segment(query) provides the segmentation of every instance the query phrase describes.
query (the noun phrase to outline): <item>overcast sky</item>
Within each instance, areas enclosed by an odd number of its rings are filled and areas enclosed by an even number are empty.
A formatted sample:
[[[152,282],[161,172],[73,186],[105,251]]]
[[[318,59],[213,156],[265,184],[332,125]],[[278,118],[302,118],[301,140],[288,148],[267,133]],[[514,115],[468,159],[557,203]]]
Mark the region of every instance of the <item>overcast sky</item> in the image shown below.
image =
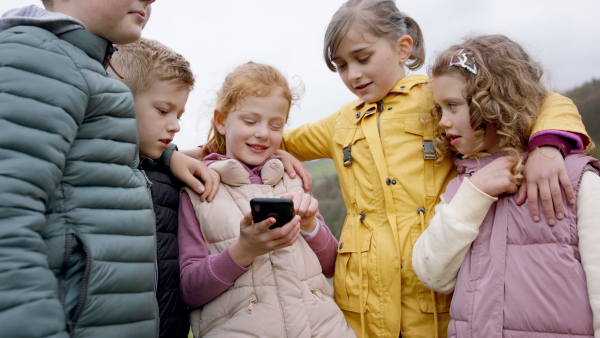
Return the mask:
[[[195,90],[191,94],[181,123],[183,128],[174,140],[183,150],[205,142],[216,92],[225,75],[236,66],[247,61],[267,63],[276,67],[294,83],[304,85],[304,97],[292,110],[287,127],[296,127],[303,123],[316,121],[334,112],[344,103],[355,98],[345,87],[336,73],[330,72],[322,59],[322,46],[325,29],[331,17],[344,1],[340,0],[238,0],[216,1],[186,0],[159,0],[153,4],[152,15],[143,35],[160,41],[185,56],[191,64],[197,79]],[[547,84],[553,91],[564,92],[600,76],[600,0],[487,0],[483,1],[443,0],[397,1],[398,8],[418,22],[423,31],[427,54],[427,66],[437,52],[471,34],[502,33],[523,44],[532,55],[545,66]],[[33,4],[41,5],[41,0],[1,0],[0,12],[4,13],[7,9]],[[426,66],[415,73],[426,74]]]

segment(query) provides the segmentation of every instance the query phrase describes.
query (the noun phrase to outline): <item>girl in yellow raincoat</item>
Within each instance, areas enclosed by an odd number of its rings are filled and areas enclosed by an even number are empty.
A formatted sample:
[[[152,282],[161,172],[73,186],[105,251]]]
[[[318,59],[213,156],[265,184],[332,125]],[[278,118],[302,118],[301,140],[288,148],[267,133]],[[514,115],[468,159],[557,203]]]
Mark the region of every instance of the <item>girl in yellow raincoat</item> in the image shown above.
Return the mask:
[[[334,280],[335,298],[350,324],[360,337],[446,337],[450,296],[434,293],[421,284],[412,267],[412,246],[425,228],[448,181],[456,175],[449,160],[437,161],[431,141],[435,125],[429,112],[434,105],[428,77],[421,75],[406,76],[405,67],[412,70],[420,68],[425,58],[423,38],[418,23],[399,11],[393,0],[349,0],[335,13],[326,32],[324,51],[325,61],[331,70],[338,73],[349,90],[357,96],[357,100],[345,104],[336,112],[320,121],[285,132],[282,148],[302,161],[331,157],[335,163],[348,213],[340,237]],[[573,150],[579,151],[590,142],[576,108],[570,100],[554,93],[549,93],[533,131],[531,144],[546,145],[546,149],[533,151],[525,167],[530,205],[537,206],[538,190],[548,219],[561,218],[565,208],[560,200],[560,184],[565,190],[569,200],[574,200],[574,193],[566,175],[564,161],[559,149],[571,144],[571,139],[580,146]],[[539,131],[545,142],[533,142]],[[547,130],[561,130],[560,137]],[[539,214],[537,207],[531,211],[534,218]],[[525,201],[525,194],[521,194],[521,202]]]

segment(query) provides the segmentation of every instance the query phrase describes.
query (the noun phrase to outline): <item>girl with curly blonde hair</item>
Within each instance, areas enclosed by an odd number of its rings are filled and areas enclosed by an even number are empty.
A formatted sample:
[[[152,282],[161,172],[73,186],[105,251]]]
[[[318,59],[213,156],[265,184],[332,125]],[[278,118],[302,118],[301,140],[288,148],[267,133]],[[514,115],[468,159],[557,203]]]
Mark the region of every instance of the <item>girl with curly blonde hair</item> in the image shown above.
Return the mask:
[[[449,337],[505,337],[568,335],[591,337],[600,335],[600,263],[600,249],[596,244],[600,239],[596,223],[600,216],[600,192],[599,161],[583,154],[568,155],[565,159],[569,179],[577,195],[576,205],[569,204],[564,217],[551,227],[532,220],[527,203],[518,206],[516,192],[521,180],[522,161],[526,156],[529,136],[547,93],[541,79],[544,70],[519,44],[502,35],[487,35],[470,38],[441,52],[430,70],[436,108],[433,115],[439,126],[434,139],[435,150],[440,157],[453,160],[459,176],[449,182],[430,224],[417,241],[413,253],[413,268],[425,286],[442,293],[454,293],[450,308]],[[593,144],[586,149],[589,155],[595,150]]]

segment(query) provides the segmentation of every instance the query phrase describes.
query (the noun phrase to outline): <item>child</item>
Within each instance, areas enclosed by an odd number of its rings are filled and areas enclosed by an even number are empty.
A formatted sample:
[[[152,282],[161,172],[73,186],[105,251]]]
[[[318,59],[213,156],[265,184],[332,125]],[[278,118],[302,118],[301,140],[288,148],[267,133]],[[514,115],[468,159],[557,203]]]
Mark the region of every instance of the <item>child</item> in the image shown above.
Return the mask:
[[[600,238],[596,223],[600,216],[598,200],[600,193],[599,161],[591,157],[572,155],[566,158],[567,169],[572,185],[578,193],[576,206],[569,205],[564,218],[551,227],[531,221],[527,205],[516,205],[519,165],[534,122],[547,92],[540,80],[542,69],[518,44],[502,35],[490,35],[471,38],[442,52],[431,69],[436,110],[435,119],[439,124],[434,141],[438,155],[444,158],[452,158],[460,175],[450,181],[430,225],[416,242],[413,254],[413,266],[418,276],[428,288],[445,293],[454,292],[450,310],[451,320],[448,331],[449,337],[559,336],[595,337],[600,335],[600,250],[597,244]]]
[[[89,1],[48,0],[43,3],[50,11],[31,6],[11,11],[0,20],[0,138],[0,257],[0,283],[2,290],[0,301],[1,335],[11,337],[153,337],[157,335],[158,311],[153,290],[155,255],[154,216],[144,177],[138,169],[137,142],[134,102],[129,89],[106,72],[108,61],[114,50],[112,43],[125,44],[136,41],[140,36],[148,5],[154,1],[139,0]]]
[[[157,252],[157,272],[155,290],[159,308],[160,322],[159,337],[170,338],[187,337],[189,332],[189,312],[180,297],[180,288],[177,235],[177,213],[179,205],[179,193],[181,184],[164,164],[157,160],[165,151],[167,146],[173,147],[171,143],[174,136],[180,129],[179,120],[184,111],[188,96],[194,85],[194,77],[189,63],[184,57],[157,41],[142,38],[135,43],[117,46],[118,50],[111,60],[116,76],[122,76],[121,80],[130,88],[134,96],[136,111],[136,119],[140,136],[140,167],[151,182],[151,192],[156,220]]]
[[[324,158],[334,159],[348,213],[341,234],[334,279],[335,298],[351,326],[364,337],[424,337],[445,336],[450,296],[434,294],[420,283],[412,268],[412,246],[433,214],[441,191],[454,175],[451,162],[447,160],[436,163],[432,143],[434,125],[429,113],[433,103],[427,77],[419,75],[406,76],[404,66],[414,70],[424,63],[424,46],[420,29],[414,20],[400,12],[392,0],[350,0],[343,5],[332,18],[325,36],[324,57],[329,68],[339,73],[343,82],[359,99],[346,104],[337,112],[313,124],[307,124],[285,133],[281,147],[302,161]],[[544,129],[562,129],[572,132],[567,134],[588,144],[589,139],[572,103],[556,94],[549,94],[534,132]],[[540,155],[540,150],[533,152],[528,163],[528,180],[532,168],[565,168],[560,154],[550,159]],[[549,190],[547,184],[541,188],[542,196]],[[558,186],[558,179],[553,175],[549,179]],[[530,200],[538,194],[529,193]]]
[[[290,179],[283,171],[283,165],[276,154],[294,95],[281,73],[271,66],[249,62],[238,67],[227,76],[218,94],[213,123],[205,151],[214,151],[204,158],[205,163],[221,175],[221,186],[212,203],[200,201],[197,194],[187,189],[181,196],[179,227],[181,282],[184,301],[193,309],[191,317],[192,330],[195,337],[209,336],[234,337],[356,337],[332,297],[332,289],[325,278],[333,273],[337,242],[318,213],[318,202],[309,194],[304,193],[301,178]],[[293,199],[296,216],[282,228],[268,229],[276,220],[272,217],[253,224],[249,203],[252,197],[281,197]]]

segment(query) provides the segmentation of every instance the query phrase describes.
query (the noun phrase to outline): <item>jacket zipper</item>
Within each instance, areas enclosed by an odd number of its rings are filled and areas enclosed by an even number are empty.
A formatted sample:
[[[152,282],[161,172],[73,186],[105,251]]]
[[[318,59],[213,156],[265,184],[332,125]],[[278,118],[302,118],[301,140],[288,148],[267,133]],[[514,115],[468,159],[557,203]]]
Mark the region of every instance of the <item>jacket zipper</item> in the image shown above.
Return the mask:
[[[249,313],[252,313],[253,305],[259,302],[258,301],[253,293],[249,295],[234,305],[233,309],[226,315],[216,319],[211,322],[200,332],[199,336],[201,337],[203,336],[215,327],[224,322],[230,319],[236,313],[241,309],[246,306]],[[246,304],[249,299],[252,299],[247,306]]]
[[[76,235],[72,235],[78,238],[81,244],[85,254],[86,258],[86,262],[85,266],[84,273],[81,284],[81,291],[79,297],[78,304],[74,313],[72,319],[67,322],[67,329],[71,336],[73,335],[75,326],[82,312],[84,307],[87,294],[87,290],[89,278],[91,267],[91,255],[88,247],[86,243],[80,238]]]
[[[381,130],[380,125],[381,119],[381,115],[383,111],[383,100],[381,100],[377,102],[377,119],[378,133],[381,139]]]

